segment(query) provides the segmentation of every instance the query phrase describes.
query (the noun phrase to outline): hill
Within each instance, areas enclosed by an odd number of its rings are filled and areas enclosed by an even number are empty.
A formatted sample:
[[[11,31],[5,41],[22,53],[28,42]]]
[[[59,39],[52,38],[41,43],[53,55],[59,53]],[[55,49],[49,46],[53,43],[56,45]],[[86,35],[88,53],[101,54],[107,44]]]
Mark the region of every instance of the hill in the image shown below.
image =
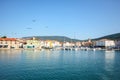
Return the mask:
[[[29,37],[22,37],[25,39],[34,37],[41,40],[56,40],[62,42],[66,41],[67,42],[72,42],[70,41],[74,42],[81,41],[77,39],[72,39],[68,37],[62,36],[31,36]]]
[[[106,39],[116,40],[120,40],[120,33],[115,33],[117,34],[113,34],[105,36],[98,38],[92,40]]]
[[[68,37],[62,36],[31,36],[27,37],[22,37],[25,39],[34,37],[41,40],[56,40],[62,42],[66,41],[67,42],[71,42],[84,41],[88,41],[86,40],[82,40],[76,39],[72,39]],[[120,33],[115,33],[117,34],[113,34],[101,37],[100,38],[92,39],[94,42],[94,40],[105,39],[118,40],[120,40]]]

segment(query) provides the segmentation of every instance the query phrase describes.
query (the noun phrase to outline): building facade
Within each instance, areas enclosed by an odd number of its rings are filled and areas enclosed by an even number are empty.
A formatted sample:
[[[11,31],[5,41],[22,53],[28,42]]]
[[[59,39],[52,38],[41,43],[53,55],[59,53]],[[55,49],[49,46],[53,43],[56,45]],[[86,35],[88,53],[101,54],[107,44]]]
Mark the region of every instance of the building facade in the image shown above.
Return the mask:
[[[119,48],[120,48],[120,40],[116,40],[115,42],[115,46]]]
[[[96,41],[96,46],[103,47],[115,47],[115,42],[112,40],[105,39],[101,39],[101,40]]]
[[[19,45],[20,45],[18,40],[15,38],[0,38],[0,49],[19,49]]]
[[[53,40],[47,40],[45,41],[44,42],[44,43],[43,47],[46,48],[53,48],[61,46],[60,42]]]
[[[41,45],[40,40],[38,40],[33,37],[32,39],[27,39],[26,41],[26,45],[23,46],[24,49],[30,49],[28,48],[33,49],[41,49]]]

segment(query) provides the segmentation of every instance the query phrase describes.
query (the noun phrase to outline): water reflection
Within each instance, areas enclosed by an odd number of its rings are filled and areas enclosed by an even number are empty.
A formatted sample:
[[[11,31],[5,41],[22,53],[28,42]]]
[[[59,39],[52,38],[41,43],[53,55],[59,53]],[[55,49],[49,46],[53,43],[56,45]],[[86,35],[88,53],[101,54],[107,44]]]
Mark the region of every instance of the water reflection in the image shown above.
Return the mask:
[[[31,60],[35,60],[39,58],[40,56],[40,50],[36,51],[38,50],[24,50],[22,53],[22,57],[23,55],[25,59]]]
[[[22,50],[0,50],[0,60],[6,61],[13,60],[20,60],[21,59],[21,55],[20,57],[21,53],[20,55],[21,51]]]
[[[47,76],[47,80],[61,80],[61,76],[62,77],[66,78],[62,80],[64,80],[68,79],[69,76],[69,79],[78,80],[119,80],[120,68],[120,56],[119,52],[112,52],[98,51],[92,52],[94,51],[54,51],[46,50],[42,51],[38,50],[3,50],[1,51],[0,52],[0,77],[2,76],[1,80],[14,80],[15,78],[16,77],[11,78],[11,76],[17,76],[18,78],[22,77],[22,79],[24,79],[28,80],[32,78],[32,80],[36,79],[41,80],[46,79]],[[74,78],[76,79],[73,79]]]
[[[105,78],[109,78],[110,80],[110,76],[113,75],[114,75],[114,65],[115,61],[114,63],[115,59],[114,61],[115,57],[115,51],[105,51],[105,74],[106,72],[105,76],[107,77],[102,76]]]
[[[23,54],[21,55],[23,59],[34,61],[39,61],[43,60],[41,61],[46,60],[44,61],[48,60],[47,61],[51,60],[55,60],[56,59],[57,60],[59,56],[59,51],[55,51],[45,50],[42,51],[38,50],[25,50],[21,53]]]
[[[115,57],[115,51],[105,51],[105,59],[108,61],[113,61]]]
[[[114,67],[114,63],[115,53],[114,51],[106,51],[105,54],[105,67],[106,71],[113,71]]]

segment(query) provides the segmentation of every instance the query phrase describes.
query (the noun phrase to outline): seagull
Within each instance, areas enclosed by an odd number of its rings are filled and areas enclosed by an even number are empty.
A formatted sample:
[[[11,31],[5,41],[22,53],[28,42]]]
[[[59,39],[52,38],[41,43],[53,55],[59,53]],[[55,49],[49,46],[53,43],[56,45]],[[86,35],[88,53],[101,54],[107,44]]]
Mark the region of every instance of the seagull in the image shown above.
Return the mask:
[[[29,27],[27,28],[25,29],[33,29]]]

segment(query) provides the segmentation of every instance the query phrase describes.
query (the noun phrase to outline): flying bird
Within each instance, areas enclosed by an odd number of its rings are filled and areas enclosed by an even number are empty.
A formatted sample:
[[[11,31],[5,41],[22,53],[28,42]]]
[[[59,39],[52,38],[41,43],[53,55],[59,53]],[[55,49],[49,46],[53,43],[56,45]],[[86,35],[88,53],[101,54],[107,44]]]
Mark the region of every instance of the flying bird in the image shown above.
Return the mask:
[[[25,29],[33,29],[29,27],[27,28]]]

